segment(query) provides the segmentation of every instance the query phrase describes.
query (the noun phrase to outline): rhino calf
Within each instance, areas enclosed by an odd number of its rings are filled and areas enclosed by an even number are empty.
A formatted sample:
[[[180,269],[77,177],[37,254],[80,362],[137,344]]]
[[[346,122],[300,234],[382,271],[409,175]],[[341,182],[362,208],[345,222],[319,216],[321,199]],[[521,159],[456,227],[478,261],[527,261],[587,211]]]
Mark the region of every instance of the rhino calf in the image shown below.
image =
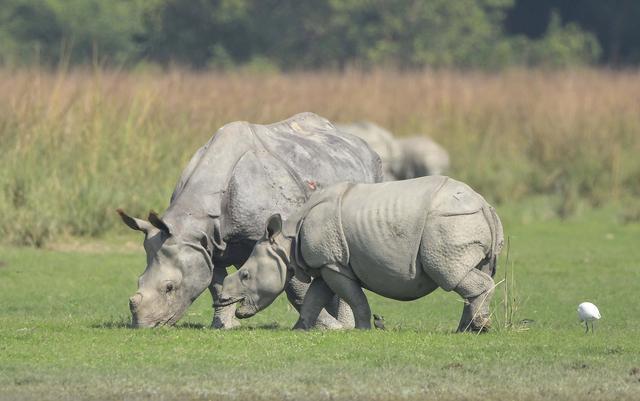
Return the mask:
[[[240,303],[235,315],[240,318],[249,317],[268,306],[283,290],[286,282],[293,275],[306,283],[314,278],[302,305],[300,319],[296,327],[310,328],[324,305],[336,294],[347,302],[354,312],[356,328],[370,329],[371,325],[371,312],[362,287],[389,298],[400,300],[413,300],[426,295],[438,288],[458,293],[466,301],[457,331],[484,331],[489,325],[489,303],[493,292],[496,261],[504,243],[502,225],[494,209],[482,197],[465,184],[444,176],[430,176],[410,180],[368,184],[340,183],[315,194],[284,223],[278,214],[269,217],[264,237],[257,242],[248,260],[237,272],[225,278],[220,299],[223,304]]]

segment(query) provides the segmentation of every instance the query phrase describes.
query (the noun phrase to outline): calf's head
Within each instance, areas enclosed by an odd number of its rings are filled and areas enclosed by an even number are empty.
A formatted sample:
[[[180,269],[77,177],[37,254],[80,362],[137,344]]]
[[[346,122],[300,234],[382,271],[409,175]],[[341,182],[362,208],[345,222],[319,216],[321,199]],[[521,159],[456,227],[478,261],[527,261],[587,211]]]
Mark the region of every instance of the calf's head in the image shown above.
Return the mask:
[[[138,281],[138,290],[129,300],[133,327],[154,327],[174,324],[184,313],[191,304],[211,283],[213,271],[211,242],[206,233],[189,236],[172,234],[171,228],[154,213],[150,213],[148,221],[127,216],[122,210],[117,210],[123,221],[128,227],[145,233],[144,245],[148,264]]]
[[[280,214],[269,217],[263,238],[257,242],[249,258],[239,270],[224,279],[222,292],[219,301],[220,306],[228,305],[239,302],[236,312],[236,317],[241,318],[251,317],[268,306],[283,292],[290,273],[288,269],[290,262],[290,247],[291,241],[282,235],[282,220]]]

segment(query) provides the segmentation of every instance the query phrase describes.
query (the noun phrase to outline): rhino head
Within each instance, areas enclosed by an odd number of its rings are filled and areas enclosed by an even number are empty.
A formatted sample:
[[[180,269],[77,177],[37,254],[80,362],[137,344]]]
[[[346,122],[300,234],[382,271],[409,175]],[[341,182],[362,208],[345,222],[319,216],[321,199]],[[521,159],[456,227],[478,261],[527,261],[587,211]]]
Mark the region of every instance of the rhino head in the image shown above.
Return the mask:
[[[149,214],[149,221],[130,217],[119,209],[117,210],[126,226],[145,233],[144,248],[146,252],[147,266],[138,281],[138,291],[128,300],[132,316],[132,326],[136,328],[172,325],[179,320],[190,305],[210,285],[213,275],[212,248],[210,239],[204,232],[193,235],[174,235],[170,227],[153,212]]]
[[[275,214],[268,219],[264,236],[255,245],[248,259],[238,271],[224,278],[223,286],[218,305],[223,306],[239,303],[235,316],[241,319],[251,317],[271,304],[283,291],[291,273],[290,268],[291,240],[282,234],[282,220],[280,214]]]

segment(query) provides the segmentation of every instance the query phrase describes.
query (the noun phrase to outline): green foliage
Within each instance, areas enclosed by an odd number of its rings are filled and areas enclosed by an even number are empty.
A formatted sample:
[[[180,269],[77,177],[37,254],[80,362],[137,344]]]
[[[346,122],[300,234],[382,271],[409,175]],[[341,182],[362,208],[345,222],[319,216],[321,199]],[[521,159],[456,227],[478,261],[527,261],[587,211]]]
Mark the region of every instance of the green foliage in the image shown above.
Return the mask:
[[[520,37],[512,39],[513,53],[522,57],[521,64],[538,65],[552,67],[573,67],[597,61],[601,54],[601,49],[595,35],[584,32],[575,24],[571,23],[563,26],[558,13],[553,13],[545,36],[539,40],[531,40]]]
[[[600,49],[594,37],[573,24],[563,25],[558,17],[552,21],[544,38],[537,40],[506,35],[503,29],[506,14],[515,2],[511,0],[308,0],[133,0],[0,0],[0,64],[11,65],[36,64],[52,65],[70,62],[76,64],[98,63],[115,65],[132,64],[145,60],[167,65],[174,63],[199,68],[226,69],[249,63],[268,64],[283,70],[302,69],[386,66],[405,68],[441,67],[471,67],[494,68],[517,64],[563,66],[589,63],[597,59]]]
[[[139,32],[144,0],[0,0],[0,61],[4,64],[53,64],[61,62],[86,63],[102,61],[103,56],[113,62],[121,63],[137,55],[137,47],[133,39]]]

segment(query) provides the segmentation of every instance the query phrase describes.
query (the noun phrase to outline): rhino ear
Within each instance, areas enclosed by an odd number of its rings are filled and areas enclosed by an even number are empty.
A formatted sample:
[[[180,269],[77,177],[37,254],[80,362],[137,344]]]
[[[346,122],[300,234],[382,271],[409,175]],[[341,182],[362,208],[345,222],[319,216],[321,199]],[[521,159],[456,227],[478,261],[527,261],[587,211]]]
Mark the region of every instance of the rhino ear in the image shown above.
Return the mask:
[[[221,227],[219,218],[215,218],[213,226],[213,235],[211,239],[214,247],[221,251],[226,250],[226,243],[224,240]]]
[[[126,214],[122,209],[118,208],[116,211],[120,216],[123,222],[129,227],[134,230],[142,231],[146,234],[155,229],[150,222],[132,217]]]
[[[156,212],[150,210],[149,214],[148,219],[151,224],[156,228],[170,235],[172,234],[170,229],[168,225],[160,218]]]
[[[210,256],[214,255],[213,254],[213,243],[206,234],[207,233],[202,232],[201,234],[200,241],[201,246],[205,249]]]
[[[268,218],[265,233],[265,238],[270,240],[269,241],[273,243],[275,241],[275,237],[282,232],[282,219],[280,214],[275,214]]]

